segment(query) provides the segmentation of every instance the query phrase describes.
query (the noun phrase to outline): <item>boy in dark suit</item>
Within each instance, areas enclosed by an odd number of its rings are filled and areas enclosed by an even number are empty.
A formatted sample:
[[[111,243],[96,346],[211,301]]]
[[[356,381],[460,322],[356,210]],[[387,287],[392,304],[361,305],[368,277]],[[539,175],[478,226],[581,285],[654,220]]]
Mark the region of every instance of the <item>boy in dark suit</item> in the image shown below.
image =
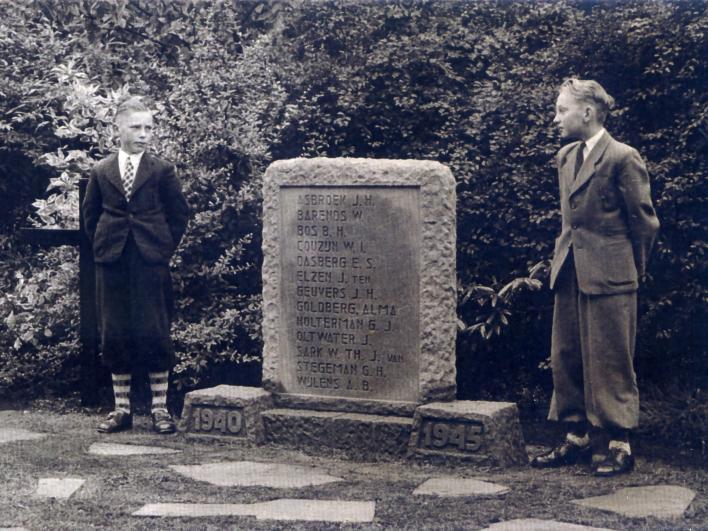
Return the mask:
[[[627,435],[638,423],[639,401],[633,362],[636,327],[637,292],[639,281],[645,274],[647,262],[659,225],[651,200],[649,179],[644,162],[636,150],[613,139],[604,128],[604,120],[614,101],[596,81],[571,79],[563,83],[557,96],[555,121],[562,138],[576,140],[559,150],[558,162],[562,223],[561,233],[556,242],[551,269],[551,288],[555,293],[551,354],[554,388],[548,419],[565,423],[568,435],[556,448],[533,459],[532,466],[542,468],[568,465],[591,456],[589,427],[595,428],[600,438],[609,440],[608,446],[593,457],[592,469],[597,476],[610,476],[630,471],[635,463]]]
[[[139,366],[148,370],[152,399],[151,415],[154,429],[159,433],[174,433],[175,424],[166,407],[169,371],[174,364],[174,351],[170,336],[172,308],[172,288],[168,264],[187,227],[189,209],[172,165],[146,152],[153,133],[153,117],[149,107],[138,97],[130,97],[120,102],[115,114],[114,125],[120,141],[120,150],[99,162],[93,167],[82,207],[86,231],[92,243],[96,265],[97,302],[103,360],[111,371],[115,400],[115,409],[98,427],[98,432],[111,433],[133,427],[129,394],[132,374]]]

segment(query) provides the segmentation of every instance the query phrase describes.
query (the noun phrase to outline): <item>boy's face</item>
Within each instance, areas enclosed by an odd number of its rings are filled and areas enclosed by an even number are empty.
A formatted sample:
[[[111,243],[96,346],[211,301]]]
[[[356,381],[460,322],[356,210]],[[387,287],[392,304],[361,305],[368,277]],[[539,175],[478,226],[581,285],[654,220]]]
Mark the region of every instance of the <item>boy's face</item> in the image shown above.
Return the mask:
[[[591,110],[588,104],[578,100],[567,90],[562,90],[557,98],[556,107],[556,113],[553,122],[558,128],[562,139],[579,139],[584,140],[590,119]]]
[[[153,133],[153,122],[152,113],[148,111],[129,111],[122,114],[117,117],[115,126],[120,140],[120,146],[127,154],[138,154],[144,151],[149,145],[151,141]]]

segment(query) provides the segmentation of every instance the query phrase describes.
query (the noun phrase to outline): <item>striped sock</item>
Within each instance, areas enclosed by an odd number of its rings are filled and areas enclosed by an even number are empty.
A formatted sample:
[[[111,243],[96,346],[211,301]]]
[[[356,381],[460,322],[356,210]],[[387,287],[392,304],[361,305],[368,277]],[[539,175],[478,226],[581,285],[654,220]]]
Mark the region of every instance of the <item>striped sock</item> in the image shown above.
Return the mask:
[[[111,373],[114,393],[115,409],[130,413],[131,409],[130,402],[131,374],[121,374]]]
[[[161,372],[149,372],[150,387],[152,398],[152,406],[151,411],[154,412],[157,410],[167,410],[166,402],[168,386],[169,375],[168,371],[163,371]]]

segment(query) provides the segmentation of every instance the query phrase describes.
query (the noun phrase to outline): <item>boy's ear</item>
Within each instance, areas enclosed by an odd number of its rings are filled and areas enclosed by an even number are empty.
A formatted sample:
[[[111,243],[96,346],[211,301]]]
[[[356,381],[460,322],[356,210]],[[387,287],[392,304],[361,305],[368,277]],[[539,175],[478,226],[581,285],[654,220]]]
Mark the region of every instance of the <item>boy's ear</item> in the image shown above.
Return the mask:
[[[595,114],[595,110],[593,106],[589,104],[586,104],[584,108],[583,115],[583,119],[586,123],[591,121],[593,118]]]

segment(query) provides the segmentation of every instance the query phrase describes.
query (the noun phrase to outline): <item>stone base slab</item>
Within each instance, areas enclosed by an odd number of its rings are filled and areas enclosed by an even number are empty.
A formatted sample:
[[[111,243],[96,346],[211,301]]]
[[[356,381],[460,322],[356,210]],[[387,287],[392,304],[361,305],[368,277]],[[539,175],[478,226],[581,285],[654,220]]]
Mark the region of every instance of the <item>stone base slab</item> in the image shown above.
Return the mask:
[[[437,456],[446,459],[458,459],[497,466],[504,466],[528,463],[518,412],[515,404],[506,402],[468,401],[454,401],[450,402],[434,402],[419,407],[415,412],[408,456],[432,458]]]
[[[267,442],[302,448],[335,448],[349,451],[352,455],[373,453],[404,456],[409,443],[412,421],[411,417],[388,416],[352,413],[286,409],[273,409],[262,412],[262,416]]]
[[[345,400],[339,397],[325,397],[297,394],[273,393],[275,408],[294,409],[304,409],[322,411],[353,413],[362,413],[389,416],[405,416],[412,417],[418,404],[413,402],[354,399],[350,398]]]
[[[179,430],[192,434],[231,437],[242,439],[261,444],[265,441],[265,434],[261,417],[262,411],[273,408],[273,401],[270,393],[260,388],[239,386],[220,385],[215,387],[191,392],[186,395],[183,412],[179,425]]]

